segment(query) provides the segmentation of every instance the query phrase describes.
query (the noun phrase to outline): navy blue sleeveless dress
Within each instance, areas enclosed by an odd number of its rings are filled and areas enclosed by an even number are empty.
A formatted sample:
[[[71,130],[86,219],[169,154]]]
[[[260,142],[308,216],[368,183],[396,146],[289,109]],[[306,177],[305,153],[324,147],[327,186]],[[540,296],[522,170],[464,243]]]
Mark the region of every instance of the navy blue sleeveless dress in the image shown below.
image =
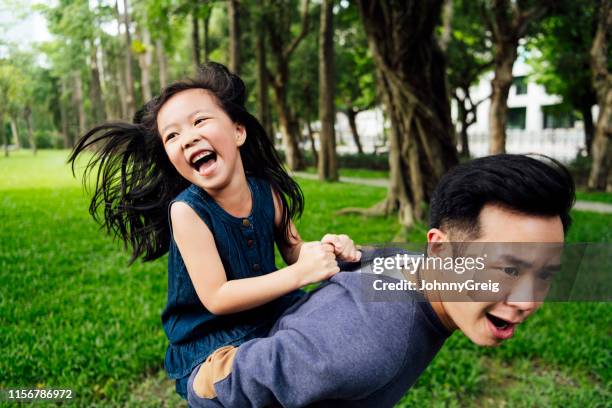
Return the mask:
[[[303,291],[297,290],[255,309],[227,315],[214,315],[205,308],[198,297],[173,237],[170,244],[168,262],[168,298],[166,307],[162,314],[162,323],[170,344],[166,352],[165,365],[169,378],[176,379],[177,393],[186,399],[188,377],[193,369],[217,348],[227,345],[239,345],[253,338],[265,337],[279,316],[303,295]],[[250,216],[243,218],[237,218],[226,212],[200,187],[192,185],[178,195],[173,202],[180,201],[190,206],[207,225],[214,237],[228,280],[260,276],[276,270],[274,248],[274,206],[270,184],[265,180],[247,177],[253,203]]]

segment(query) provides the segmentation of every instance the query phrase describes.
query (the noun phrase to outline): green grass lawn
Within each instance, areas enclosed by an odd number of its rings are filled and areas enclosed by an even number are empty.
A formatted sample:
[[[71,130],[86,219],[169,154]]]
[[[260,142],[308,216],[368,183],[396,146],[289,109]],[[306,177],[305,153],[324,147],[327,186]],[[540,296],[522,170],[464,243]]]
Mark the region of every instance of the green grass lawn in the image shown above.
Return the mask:
[[[377,179],[377,178],[384,179],[389,179],[389,172],[384,170],[352,169],[354,168],[340,168],[339,171],[341,177],[347,177],[362,178]],[[313,174],[317,174],[317,169],[314,167],[308,167],[305,172]]]
[[[389,179],[389,171],[381,170],[355,169],[353,168],[341,168],[339,171],[341,177],[347,177],[369,179]],[[612,204],[612,193],[604,192],[600,192],[578,191],[576,195],[578,200],[607,203]],[[311,174],[316,174],[318,170],[314,167],[309,167],[304,171]]]
[[[41,151],[35,159],[27,152],[16,152],[9,158],[0,157],[0,282],[1,286],[0,307],[0,344],[3,354],[0,364],[0,388],[19,387],[73,388],[75,395],[74,406],[177,406],[180,402],[161,370],[166,342],[159,317],[166,300],[166,258],[147,264],[137,263],[128,268],[128,256],[119,243],[102,234],[87,212],[88,198],[64,164],[67,153],[63,151]],[[516,337],[497,349],[479,349],[460,334],[455,334],[398,406],[607,406],[611,398],[612,305],[603,303],[558,303],[546,305],[517,331]],[[329,232],[346,232],[358,243],[388,242],[399,231],[395,217],[365,218],[358,216],[334,216],[336,210],[348,206],[370,206],[385,196],[385,189],[299,180],[306,197],[306,212],[298,226],[303,239],[314,240]],[[611,215],[574,212],[575,224],[568,239],[575,242],[611,242]],[[419,225],[411,235],[415,240],[424,237],[424,227]]]
[[[608,203],[608,204],[612,204],[612,193],[604,192],[596,192],[578,191],[576,195],[578,200],[579,200]]]

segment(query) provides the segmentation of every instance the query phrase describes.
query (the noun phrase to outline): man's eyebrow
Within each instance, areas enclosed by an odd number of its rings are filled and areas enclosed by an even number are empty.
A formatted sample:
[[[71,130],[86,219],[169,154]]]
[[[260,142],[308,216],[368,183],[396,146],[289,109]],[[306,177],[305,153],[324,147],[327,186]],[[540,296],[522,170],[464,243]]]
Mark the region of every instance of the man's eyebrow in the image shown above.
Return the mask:
[[[561,264],[554,264],[552,265],[548,265],[544,266],[541,270],[543,271],[552,272],[559,272],[562,268]]]
[[[170,123],[162,129],[161,134],[163,135],[170,127],[178,125],[175,123]],[[188,116],[187,114],[187,119],[189,119],[191,118],[198,113],[202,111],[201,109],[197,109],[189,114]]]
[[[532,263],[525,260],[512,255],[502,255],[500,258],[501,260],[512,264],[518,267],[527,269],[528,268],[532,267],[533,265]]]

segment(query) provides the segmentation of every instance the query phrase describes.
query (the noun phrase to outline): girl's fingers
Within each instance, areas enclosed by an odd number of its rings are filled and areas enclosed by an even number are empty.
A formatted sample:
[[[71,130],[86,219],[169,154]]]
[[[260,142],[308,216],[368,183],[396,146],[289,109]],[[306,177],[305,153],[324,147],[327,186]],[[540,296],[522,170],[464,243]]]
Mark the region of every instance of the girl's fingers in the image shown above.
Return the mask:
[[[337,235],[331,234],[325,234],[321,240],[322,243],[329,243],[335,245],[339,244],[339,240]]]
[[[321,243],[322,247],[325,252],[334,253],[335,251],[335,247],[333,244],[329,243]]]

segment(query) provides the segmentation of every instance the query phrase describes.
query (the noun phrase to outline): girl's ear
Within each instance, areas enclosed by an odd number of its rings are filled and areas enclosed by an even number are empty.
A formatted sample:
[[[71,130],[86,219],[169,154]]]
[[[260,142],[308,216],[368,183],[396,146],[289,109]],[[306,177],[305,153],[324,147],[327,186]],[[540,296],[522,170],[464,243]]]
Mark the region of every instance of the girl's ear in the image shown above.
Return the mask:
[[[242,146],[245,142],[247,136],[246,129],[243,125],[237,124],[235,126],[235,135],[236,143],[238,147]]]

